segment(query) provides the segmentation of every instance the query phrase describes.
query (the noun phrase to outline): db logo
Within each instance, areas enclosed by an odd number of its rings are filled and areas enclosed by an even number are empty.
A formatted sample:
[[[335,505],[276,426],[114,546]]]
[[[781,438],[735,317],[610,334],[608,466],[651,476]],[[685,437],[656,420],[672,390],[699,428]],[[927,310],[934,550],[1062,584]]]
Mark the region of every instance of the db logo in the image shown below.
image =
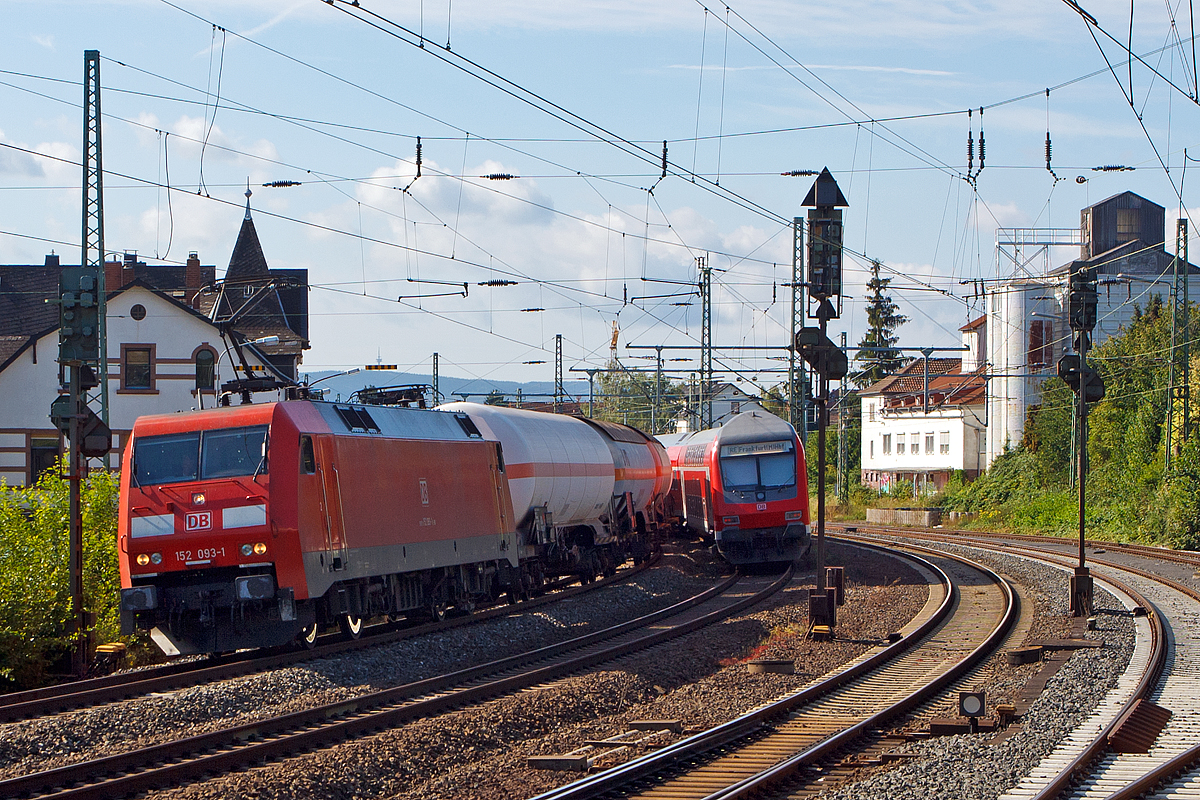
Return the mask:
[[[757,503],[756,508],[757,511],[767,511],[767,503]]]
[[[212,528],[212,511],[204,511],[198,512],[187,513],[185,521],[186,531],[191,532],[204,530],[208,530]]]
[[[421,501],[423,505],[429,505],[429,496],[428,487],[426,479],[419,479],[419,485]]]

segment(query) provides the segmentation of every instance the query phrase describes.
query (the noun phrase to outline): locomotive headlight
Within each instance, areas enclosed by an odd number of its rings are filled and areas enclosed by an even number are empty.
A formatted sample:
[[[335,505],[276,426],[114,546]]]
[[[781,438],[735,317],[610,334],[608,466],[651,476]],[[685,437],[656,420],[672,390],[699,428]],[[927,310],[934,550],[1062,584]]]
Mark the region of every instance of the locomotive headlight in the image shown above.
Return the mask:
[[[149,555],[143,553],[136,556],[136,563],[140,566],[145,566],[150,563],[150,559]]]
[[[162,562],[162,557],[161,553],[156,552],[151,555],[150,559],[153,564],[157,565]]]
[[[253,548],[251,544],[248,543],[241,545],[240,550],[242,556],[249,556],[253,553]]]
[[[192,501],[193,505],[200,506],[206,504],[206,495],[203,493],[194,493],[192,496]]]
[[[262,555],[266,553],[267,547],[265,543],[255,543],[253,547],[253,552],[258,555]]]

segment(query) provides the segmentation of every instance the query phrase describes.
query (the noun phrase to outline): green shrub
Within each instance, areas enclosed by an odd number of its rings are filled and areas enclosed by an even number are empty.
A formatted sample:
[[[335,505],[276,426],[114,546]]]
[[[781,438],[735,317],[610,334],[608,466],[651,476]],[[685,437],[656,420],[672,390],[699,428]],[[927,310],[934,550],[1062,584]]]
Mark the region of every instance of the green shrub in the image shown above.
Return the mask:
[[[57,468],[45,471],[35,485],[26,488],[0,487],[0,686],[18,690],[44,684],[52,673],[62,668],[72,645],[67,630],[73,615],[71,610],[68,537],[69,487]],[[115,641],[119,633],[119,578],[116,550],[116,517],[119,481],[118,474],[98,470],[90,474],[82,494],[85,609],[95,615],[93,635],[97,641]]]

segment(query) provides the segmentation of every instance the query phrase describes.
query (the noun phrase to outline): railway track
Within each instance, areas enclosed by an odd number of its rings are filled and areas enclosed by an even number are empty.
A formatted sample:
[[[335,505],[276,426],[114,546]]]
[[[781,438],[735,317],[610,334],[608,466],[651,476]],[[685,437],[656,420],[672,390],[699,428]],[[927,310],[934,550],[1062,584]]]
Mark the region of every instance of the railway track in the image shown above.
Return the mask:
[[[1009,584],[991,570],[958,557],[931,553],[922,557],[910,555],[922,571],[936,575],[940,591],[932,591],[925,608],[902,632],[899,642],[872,649],[839,671],[794,694],[756,710],[737,719],[627,763],[538,796],[537,800],[561,800],[610,796],[656,798],[707,798],[711,800],[749,797],[780,784],[806,780],[809,766],[844,748],[874,728],[924,702],[992,652],[1017,617],[1017,599]]]
[[[75,798],[113,798],[205,778],[337,743],[351,737],[365,735],[570,675],[615,658],[649,648],[718,621],[766,599],[791,581],[791,569],[779,577],[734,578],[673,606],[610,628],[514,657],[296,713],[7,780],[0,782],[0,797]]]
[[[397,629],[391,624],[368,625],[359,639],[347,640],[336,634],[326,635],[313,649],[295,649],[282,652],[228,654],[215,658],[165,664],[150,668],[61,684],[0,696],[0,724],[77,709],[234,678],[359,649],[384,645],[436,631],[451,629],[530,610],[598,588],[626,581],[658,562],[662,554],[656,553],[650,560],[588,585],[573,585],[578,579],[557,580],[547,586],[547,593],[514,605],[500,604],[459,617]]]
[[[1125,676],[1082,727],[1039,764],[1019,785],[1001,797],[1010,800],[1063,797],[1126,800],[1145,796],[1167,798],[1200,797],[1200,592],[1175,580],[1120,560],[1097,557],[1110,552],[1115,556],[1133,555],[1143,559],[1160,557],[1158,548],[1130,547],[1107,548],[1095,542],[1089,560],[1097,577],[1105,577],[1155,613],[1139,620],[1139,641]],[[1041,547],[1000,535],[978,536],[969,531],[948,535],[919,530],[905,532],[905,538],[927,538],[968,546],[1006,542],[1006,552],[1025,551],[1067,567],[1076,562],[1059,556],[1062,547],[1074,543],[1036,538]],[[1172,552],[1167,561],[1179,564],[1200,565],[1197,554]]]

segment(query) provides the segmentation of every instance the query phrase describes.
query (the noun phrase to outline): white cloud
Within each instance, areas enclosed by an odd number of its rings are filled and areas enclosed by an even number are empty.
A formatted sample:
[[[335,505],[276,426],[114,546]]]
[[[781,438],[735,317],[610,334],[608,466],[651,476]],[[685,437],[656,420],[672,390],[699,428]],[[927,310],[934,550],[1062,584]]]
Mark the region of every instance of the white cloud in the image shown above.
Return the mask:
[[[30,39],[40,46],[49,50],[53,51],[55,50],[54,37],[53,35],[41,35],[31,34]]]

